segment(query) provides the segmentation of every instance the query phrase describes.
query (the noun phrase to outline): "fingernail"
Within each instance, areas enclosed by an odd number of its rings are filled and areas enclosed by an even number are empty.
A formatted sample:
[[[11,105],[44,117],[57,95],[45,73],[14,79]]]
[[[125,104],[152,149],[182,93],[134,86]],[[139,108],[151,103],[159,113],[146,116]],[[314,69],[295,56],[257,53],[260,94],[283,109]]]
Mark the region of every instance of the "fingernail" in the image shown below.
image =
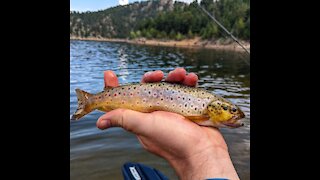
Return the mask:
[[[147,74],[146,72],[144,76],[147,77],[145,76],[149,76],[153,73],[151,72],[147,72]]]
[[[101,129],[105,129],[111,127],[111,123],[110,120],[102,120],[101,122],[100,120],[99,127]]]

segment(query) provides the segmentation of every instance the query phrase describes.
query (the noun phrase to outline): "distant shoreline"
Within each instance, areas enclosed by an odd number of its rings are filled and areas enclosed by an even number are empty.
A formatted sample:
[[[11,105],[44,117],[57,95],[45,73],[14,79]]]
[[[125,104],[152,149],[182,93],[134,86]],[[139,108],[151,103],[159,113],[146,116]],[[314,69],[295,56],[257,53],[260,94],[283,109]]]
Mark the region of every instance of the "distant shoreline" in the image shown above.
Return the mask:
[[[133,44],[134,44],[157,46],[177,47],[194,48],[217,49],[226,50],[240,51],[244,52],[244,51],[238,44],[234,42],[230,43],[220,43],[216,41],[212,41],[202,40],[199,38],[180,40],[182,41],[170,40],[159,40],[155,39],[149,40],[144,38],[134,39],[130,39],[108,38],[94,38],[92,37],[90,38],[70,37],[70,40],[97,41],[114,42],[121,42]],[[250,43],[245,41],[240,42],[249,50],[250,50]]]

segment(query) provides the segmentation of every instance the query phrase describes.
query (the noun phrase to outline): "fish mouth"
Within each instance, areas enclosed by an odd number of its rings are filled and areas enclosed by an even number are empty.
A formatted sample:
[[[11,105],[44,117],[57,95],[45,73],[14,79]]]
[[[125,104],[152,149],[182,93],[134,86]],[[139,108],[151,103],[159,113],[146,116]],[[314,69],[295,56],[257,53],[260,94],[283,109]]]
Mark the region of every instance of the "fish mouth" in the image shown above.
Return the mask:
[[[244,126],[244,123],[238,122],[236,123],[222,123],[226,126],[232,128],[236,128]]]
[[[230,128],[236,128],[244,126],[244,125],[245,124],[240,121],[238,120],[242,118],[238,116],[234,116],[234,117],[227,121],[222,123],[224,125]]]

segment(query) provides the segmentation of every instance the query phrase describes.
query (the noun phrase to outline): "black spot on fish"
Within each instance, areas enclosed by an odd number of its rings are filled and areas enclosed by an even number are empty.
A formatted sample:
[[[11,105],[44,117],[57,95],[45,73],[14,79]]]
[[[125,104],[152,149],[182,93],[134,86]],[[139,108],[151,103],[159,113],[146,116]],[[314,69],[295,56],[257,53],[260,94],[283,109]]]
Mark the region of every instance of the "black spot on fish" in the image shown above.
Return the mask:
[[[173,100],[173,98],[170,99]]]
[[[151,94],[150,90],[148,93]]]
[[[123,86],[121,89],[124,90]]]
[[[163,98],[161,98],[161,101],[163,101]]]
[[[187,107],[187,104],[185,104],[185,107]]]
[[[228,107],[227,106],[223,106],[223,108],[224,110],[228,110]]]
[[[197,108],[194,109],[197,110]]]
[[[133,87],[133,89],[136,89],[136,87]]]

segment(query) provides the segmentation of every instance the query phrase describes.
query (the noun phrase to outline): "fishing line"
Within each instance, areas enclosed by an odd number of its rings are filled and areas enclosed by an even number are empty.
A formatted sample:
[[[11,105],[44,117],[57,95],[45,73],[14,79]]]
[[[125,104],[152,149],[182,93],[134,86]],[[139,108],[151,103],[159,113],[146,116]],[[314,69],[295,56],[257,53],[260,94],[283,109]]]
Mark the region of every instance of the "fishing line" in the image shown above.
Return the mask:
[[[210,18],[224,30],[236,43],[244,49],[246,53],[250,56],[250,51],[243,46],[245,45],[241,44],[241,43],[236,37],[232,35],[232,33],[227,30],[215,17],[208,12],[205,8],[200,5],[200,3],[198,3],[198,5],[202,11],[206,13]],[[249,66],[249,61],[248,63],[246,58],[245,61]]]

